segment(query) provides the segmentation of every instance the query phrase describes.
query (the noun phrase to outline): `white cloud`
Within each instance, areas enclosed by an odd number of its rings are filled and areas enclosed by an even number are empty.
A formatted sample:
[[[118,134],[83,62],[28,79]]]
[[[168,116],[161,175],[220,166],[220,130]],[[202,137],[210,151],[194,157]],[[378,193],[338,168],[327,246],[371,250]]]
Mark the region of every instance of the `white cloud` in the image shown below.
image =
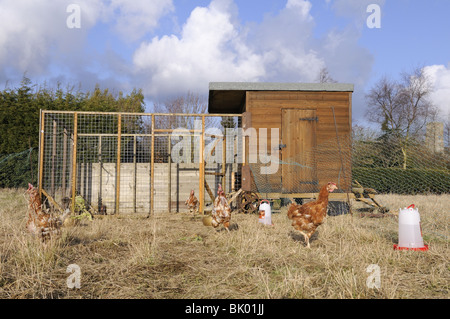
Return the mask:
[[[110,4],[105,7],[104,18],[109,21],[115,21],[115,30],[125,39],[129,41],[134,41],[139,39],[147,33],[154,30],[158,25],[160,18],[165,15],[174,10],[172,0],[154,0],[150,1],[146,0],[135,0],[131,1],[127,0],[111,0]]]
[[[299,0],[289,0],[284,8],[278,14],[271,16],[266,16],[260,25],[254,25],[248,36],[248,42],[252,49],[264,58],[263,60],[266,71],[266,75],[262,80],[269,81],[292,82],[310,82],[315,80],[321,68],[325,66],[325,62],[320,55],[320,49],[315,45],[316,41],[313,36],[313,32],[315,24],[314,20],[310,13],[312,5],[309,1]]]
[[[447,67],[444,65],[436,65],[428,66],[424,68],[425,73],[429,76],[431,82],[432,82],[434,90],[431,96],[432,102],[440,109],[443,116],[450,116],[450,62]]]
[[[44,76],[49,76],[59,63],[63,63],[59,66],[61,70],[81,62],[87,63],[85,48],[85,41],[89,31],[96,23],[101,16],[102,4],[100,0],[80,0],[76,2],[80,7],[81,28],[70,29],[67,24],[67,19],[73,12],[67,12],[67,7],[74,2],[70,0],[57,1],[45,0],[38,1],[16,0],[0,0],[0,31],[0,63],[1,69],[0,80],[16,80],[21,78],[24,73],[33,78]],[[83,67],[79,63],[78,68]]]
[[[264,75],[264,69],[261,56],[254,53],[244,42],[239,32],[238,26],[233,24],[232,9],[233,2],[228,0],[222,1],[213,0],[208,7],[198,7],[194,9],[183,27],[179,37],[174,35],[153,38],[151,42],[144,42],[136,52],[133,59],[137,72],[147,83],[147,92],[153,95],[166,94],[191,90],[204,91],[210,81],[254,81]]]
[[[266,14],[262,22],[243,24],[234,0],[212,0],[208,6],[195,8],[176,34],[170,34],[148,38],[158,28],[161,18],[172,13],[174,9],[173,0],[137,1],[113,0],[76,0],[81,8],[81,29],[69,29],[66,24],[67,14],[66,9],[74,0],[59,0],[56,5],[54,0],[29,1],[25,0],[0,0],[0,80],[17,79],[25,72],[33,79],[39,78],[82,83],[83,89],[98,83],[119,88],[142,87],[148,99],[156,99],[168,95],[184,93],[189,90],[206,93],[210,81],[255,81],[314,82],[321,68],[327,66],[332,77],[339,81],[364,85],[371,70],[373,56],[357,44],[361,34],[353,26],[343,30],[330,30],[327,36],[318,39],[314,34],[316,22],[311,13],[313,2],[305,0],[286,0],[286,5],[278,12]],[[133,45],[138,45],[131,59],[118,53],[108,45],[110,40],[117,41],[108,35],[108,40],[98,39],[98,35],[106,30],[120,37],[113,47],[122,41],[129,51]],[[105,46],[97,51],[97,44],[88,41],[99,40],[98,46]],[[335,0],[337,6],[345,0]]]
[[[143,43],[135,53],[133,60],[137,75],[147,83],[147,92],[153,95],[168,94],[192,90],[205,92],[210,81],[261,81],[306,82],[313,81],[325,63],[318,53],[311,47],[314,22],[310,14],[311,2],[303,0],[289,0],[284,9],[274,16],[267,16],[261,24],[241,25],[237,22],[234,2],[230,0],[213,0],[208,7],[198,7],[194,9],[184,25],[179,36],[169,35],[154,38],[149,42]]]
[[[374,60],[369,51],[359,46],[358,41],[361,35],[361,31],[351,26],[343,30],[330,30],[326,37],[318,39],[314,36],[315,21],[311,14],[312,2],[305,0],[287,0],[285,7],[278,12],[266,15],[261,23],[241,25],[236,17],[238,13],[232,0],[212,0],[208,7],[196,7],[184,24],[179,35],[172,34],[154,38],[150,41],[142,43],[133,56],[136,82],[144,85],[144,92],[154,97],[176,94],[189,90],[207,93],[208,82],[217,81],[315,82],[322,67],[327,67],[332,77],[341,82],[353,83],[362,87],[366,82],[370,74]]]
[[[294,10],[300,13],[300,15],[301,19],[306,20],[312,20],[312,18],[310,14],[310,12],[312,5],[309,1],[303,0],[288,0],[287,5],[286,3],[286,8],[290,10]]]
[[[376,4],[383,8],[386,0],[326,0],[326,4],[330,4],[335,11],[338,16],[349,18],[353,20],[354,25],[360,28],[365,27],[366,25],[367,18],[370,13],[367,13],[368,6],[372,4]],[[381,12],[383,15],[383,10]]]
[[[87,72],[96,63],[102,64],[103,58],[93,50],[86,50],[89,33],[99,22],[104,22],[115,32],[130,41],[136,40],[155,29],[160,18],[173,9],[172,0],[136,1],[112,0],[42,0],[38,1],[20,0],[0,0],[0,80],[16,80],[26,73],[30,77],[51,77],[54,70],[73,72]],[[73,12],[67,12],[67,7],[72,4],[80,5],[81,28],[68,28],[67,19]],[[78,81],[85,81],[81,77]]]
[[[56,7],[44,2],[38,5],[34,2],[19,0],[15,1],[7,0],[0,1],[0,30],[2,30],[0,37],[0,63],[3,67],[18,69],[22,71],[38,72],[42,71],[44,65],[48,63],[48,56],[47,51],[61,32],[61,28],[65,27],[65,23],[62,19],[65,9],[58,15]],[[58,23],[62,23],[62,26],[58,28]]]

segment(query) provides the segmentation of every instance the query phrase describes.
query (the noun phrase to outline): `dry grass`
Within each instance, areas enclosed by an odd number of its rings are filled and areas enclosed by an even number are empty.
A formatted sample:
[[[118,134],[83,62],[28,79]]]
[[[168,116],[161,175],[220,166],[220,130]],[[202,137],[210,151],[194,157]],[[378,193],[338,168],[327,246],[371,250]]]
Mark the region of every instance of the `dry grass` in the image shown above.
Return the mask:
[[[348,215],[328,218],[313,237],[310,250],[304,247],[302,237],[294,231],[284,211],[280,214],[273,214],[274,227],[258,225],[256,215],[233,214],[231,233],[203,226],[200,218],[195,220],[186,214],[161,214],[149,219],[139,216],[127,216],[96,218],[91,222],[87,221],[76,227],[65,228],[62,237],[44,246],[25,232],[27,202],[23,196],[24,190],[0,190],[0,298],[237,298],[243,299],[252,298],[448,298],[450,273],[449,258],[449,212],[450,196],[380,196],[379,200],[393,209],[416,204],[421,215],[425,242],[430,246],[429,252],[393,251],[393,244],[398,242],[398,221],[394,218],[372,219]],[[65,270],[72,263],[81,267],[81,289],[68,289],[66,281],[69,275]],[[366,270],[370,264],[378,264],[381,270],[381,289],[367,288],[366,281],[369,275]]]

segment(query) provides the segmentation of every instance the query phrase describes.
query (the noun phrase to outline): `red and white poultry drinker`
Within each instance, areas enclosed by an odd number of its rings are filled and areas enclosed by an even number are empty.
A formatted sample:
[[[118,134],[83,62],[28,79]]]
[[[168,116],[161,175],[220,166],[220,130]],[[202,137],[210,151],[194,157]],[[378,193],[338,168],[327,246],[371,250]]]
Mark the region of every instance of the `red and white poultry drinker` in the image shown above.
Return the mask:
[[[259,222],[266,225],[273,225],[271,219],[271,209],[270,204],[268,200],[263,200],[260,202],[259,209]]]
[[[398,245],[394,245],[394,250],[420,250],[424,251],[428,250],[428,246],[424,244],[422,236],[422,232],[419,213],[414,204],[404,209],[400,209],[399,216],[399,241]]]

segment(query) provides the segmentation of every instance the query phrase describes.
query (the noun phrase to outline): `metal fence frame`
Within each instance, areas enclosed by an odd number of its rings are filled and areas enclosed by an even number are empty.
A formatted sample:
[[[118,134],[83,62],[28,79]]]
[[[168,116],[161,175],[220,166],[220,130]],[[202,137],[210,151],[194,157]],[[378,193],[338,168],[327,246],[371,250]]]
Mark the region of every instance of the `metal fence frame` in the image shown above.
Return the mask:
[[[73,213],[75,209],[75,200],[81,184],[80,178],[81,170],[79,159],[84,139],[95,139],[99,141],[90,148],[98,149],[98,154],[91,150],[91,156],[99,156],[101,166],[103,157],[102,139],[111,139],[110,148],[110,157],[115,159],[115,202],[114,213],[119,214],[121,198],[120,194],[121,170],[124,147],[121,143],[127,138],[133,138],[133,162],[136,163],[136,141],[138,137],[142,139],[146,138],[149,145],[150,189],[149,214],[153,214],[155,210],[155,161],[160,160],[154,150],[157,140],[167,138],[169,151],[168,163],[172,163],[170,156],[171,141],[170,136],[176,129],[172,124],[165,127],[157,119],[168,119],[172,122],[186,122],[194,120],[201,121],[201,128],[187,128],[190,134],[197,134],[200,140],[199,150],[198,177],[198,186],[199,212],[203,213],[205,206],[205,188],[210,197],[212,193],[205,181],[207,174],[221,177],[224,182],[231,186],[232,180],[226,180],[226,165],[222,164],[223,171],[217,173],[204,171],[206,164],[203,156],[205,152],[206,124],[219,118],[232,118],[237,128],[242,126],[241,114],[180,114],[105,112],[89,112],[40,110],[39,162],[38,185],[41,196],[43,195],[58,209],[62,210],[70,207]],[[225,160],[226,144],[224,133],[222,140],[224,146],[222,154]],[[57,199],[56,183],[62,195]],[[133,131],[133,126],[140,126],[140,132]],[[149,122],[144,125],[135,123],[145,120]],[[169,196],[168,207],[170,212],[170,198],[171,188],[168,192]],[[173,165],[169,164],[169,182],[171,179],[170,170]],[[60,173],[59,179],[55,177],[55,171]],[[100,185],[102,176],[102,168],[100,168]],[[105,127],[96,127],[100,122]],[[210,134],[209,138],[218,138]],[[230,170],[230,175],[234,176],[234,172]],[[141,130],[145,126],[145,132]]]

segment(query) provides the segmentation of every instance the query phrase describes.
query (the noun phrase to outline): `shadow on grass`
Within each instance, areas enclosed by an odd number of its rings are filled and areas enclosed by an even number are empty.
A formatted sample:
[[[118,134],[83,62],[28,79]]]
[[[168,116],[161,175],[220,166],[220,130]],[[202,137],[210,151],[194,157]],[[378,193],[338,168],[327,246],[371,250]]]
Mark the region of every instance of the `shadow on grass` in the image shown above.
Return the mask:
[[[302,234],[297,231],[293,230],[291,230],[289,234],[290,237],[296,242],[302,243],[306,248],[307,243],[306,245],[305,237]],[[310,244],[314,242],[318,237],[318,232],[316,231],[311,237],[309,240]]]

